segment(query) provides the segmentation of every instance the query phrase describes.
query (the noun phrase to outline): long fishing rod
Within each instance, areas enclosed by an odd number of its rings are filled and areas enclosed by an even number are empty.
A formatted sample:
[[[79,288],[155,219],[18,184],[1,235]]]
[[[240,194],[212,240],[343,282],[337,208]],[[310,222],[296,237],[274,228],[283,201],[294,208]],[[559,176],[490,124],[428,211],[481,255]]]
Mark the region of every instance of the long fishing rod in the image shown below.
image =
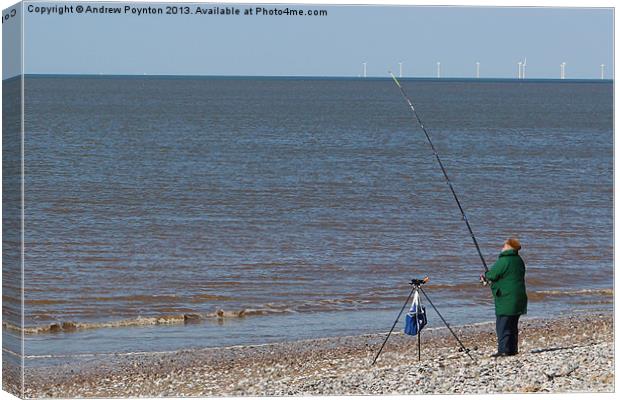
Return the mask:
[[[473,231],[462,206],[459,200],[451,182],[448,176],[445,168],[434,146],[432,141],[421,120],[415,108],[413,103],[398,80],[390,70],[389,72],[395,83],[398,87],[402,95],[407,102],[417,122],[423,131],[439,165],[448,184],[468,229],[481,261],[483,265],[485,272],[489,270]]]

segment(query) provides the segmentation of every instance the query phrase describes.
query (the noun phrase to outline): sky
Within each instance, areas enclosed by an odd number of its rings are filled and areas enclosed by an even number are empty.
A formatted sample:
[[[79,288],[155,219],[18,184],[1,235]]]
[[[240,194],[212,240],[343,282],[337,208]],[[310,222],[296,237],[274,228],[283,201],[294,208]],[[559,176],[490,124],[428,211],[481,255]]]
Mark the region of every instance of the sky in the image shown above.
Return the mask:
[[[566,78],[600,79],[600,64],[605,64],[605,78],[613,78],[613,11],[609,8],[501,8],[386,6],[292,6],[296,9],[327,10],[327,16],[239,16],[187,15],[83,14],[43,15],[28,11],[28,5],[44,6],[87,4],[26,2],[24,12],[24,71],[28,74],[111,74],[284,76],[335,76],[356,77],[364,73],[362,63],[367,62],[367,76],[385,77],[389,68],[399,73],[398,63],[402,61],[403,77],[435,77],[439,61],[442,77],[475,77],[476,62],[480,62],[480,76],[484,78],[513,78],[517,76],[517,62],[527,59],[526,78],[559,78],[561,62],[565,62]],[[19,74],[19,62],[6,62],[7,54],[18,54],[17,40],[6,40],[19,24],[18,18],[4,23],[4,79]],[[95,5],[118,6],[112,3],[91,3]],[[259,5],[238,5],[241,10]],[[133,6],[148,7],[144,2]],[[202,4],[203,9],[214,6]],[[166,7],[164,3],[151,5]]]

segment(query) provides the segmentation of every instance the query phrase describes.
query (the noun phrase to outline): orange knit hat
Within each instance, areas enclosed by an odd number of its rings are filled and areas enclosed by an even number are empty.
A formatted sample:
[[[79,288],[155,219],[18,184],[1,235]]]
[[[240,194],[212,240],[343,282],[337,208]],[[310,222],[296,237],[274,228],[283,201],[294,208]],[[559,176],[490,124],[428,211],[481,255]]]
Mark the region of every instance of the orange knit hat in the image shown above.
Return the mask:
[[[514,249],[517,250],[517,251],[521,249],[521,245],[519,240],[516,238],[512,237],[508,239],[504,242]]]

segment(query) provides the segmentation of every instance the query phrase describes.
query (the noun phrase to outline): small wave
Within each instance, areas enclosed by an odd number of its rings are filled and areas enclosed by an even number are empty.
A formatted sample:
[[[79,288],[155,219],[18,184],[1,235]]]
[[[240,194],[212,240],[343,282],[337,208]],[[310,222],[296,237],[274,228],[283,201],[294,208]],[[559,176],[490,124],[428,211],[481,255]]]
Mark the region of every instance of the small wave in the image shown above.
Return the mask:
[[[188,302],[193,303],[202,303],[208,301],[230,301],[235,299],[234,297],[230,296],[221,295],[207,294],[199,294],[197,295],[191,296],[188,300]]]
[[[25,334],[38,334],[62,332],[72,332],[77,330],[107,328],[136,326],[157,325],[166,325],[186,322],[183,315],[172,315],[170,316],[146,317],[139,317],[132,319],[128,319],[105,322],[73,322],[69,321],[63,322],[57,322],[44,325],[26,327],[22,327],[8,323],[3,323],[3,327],[7,329],[22,332]]]
[[[528,286],[541,287],[549,287],[550,283],[553,284],[553,280],[549,279],[547,278],[549,277],[539,277],[527,276],[526,274],[526,285]]]
[[[32,335],[65,332],[71,332],[82,330],[131,327],[155,325],[167,325],[193,323],[209,320],[233,319],[254,316],[262,316],[280,314],[306,312],[339,311],[350,309],[359,309],[376,302],[366,299],[337,298],[339,299],[330,299],[308,300],[291,303],[268,303],[255,307],[248,307],[237,309],[227,310],[220,308],[213,312],[200,313],[187,309],[183,310],[165,309],[159,311],[173,311],[173,313],[151,316],[142,316],[126,319],[98,322],[85,322],[63,321],[52,322],[40,325],[21,327],[17,324],[4,322],[3,327],[10,330]],[[223,296],[200,295],[222,300]],[[153,297],[149,297],[141,300],[151,301]],[[131,296],[134,301],[140,296]]]
[[[83,301],[110,302],[136,302],[145,303],[168,302],[174,302],[179,300],[178,296],[174,295],[130,295],[126,296],[104,296],[82,297],[78,298],[78,300]]]
[[[449,284],[435,284],[431,282],[427,285],[433,289],[445,289],[449,290],[468,291],[478,291],[481,287],[480,283],[476,280],[471,280],[473,281],[459,283]]]
[[[69,321],[52,323],[43,325],[22,327],[18,325],[6,322],[2,324],[5,329],[31,335],[51,333],[68,332],[74,332],[80,330],[86,330],[108,328],[118,328],[157,325],[169,325],[191,323],[210,319],[241,318],[248,316],[253,316],[296,312],[290,309],[248,308],[244,308],[239,310],[226,310],[220,309],[211,313],[189,313],[148,317],[144,317],[140,316],[135,318],[102,322],[77,322]]]
[[[613,289],[607,289],[591,289],[569,290],[555,290],[533,291],[527,293],[527,294],[529,300],[538,301],[546,299],[552,297],[565,297],[588,296],[601,296],[606,297],[613,296],[614,292]]]
[[[53,305],[66,304],[70,303],[70,300],[60,299],[26,299],[25,298],[24,303],[28,305]]]

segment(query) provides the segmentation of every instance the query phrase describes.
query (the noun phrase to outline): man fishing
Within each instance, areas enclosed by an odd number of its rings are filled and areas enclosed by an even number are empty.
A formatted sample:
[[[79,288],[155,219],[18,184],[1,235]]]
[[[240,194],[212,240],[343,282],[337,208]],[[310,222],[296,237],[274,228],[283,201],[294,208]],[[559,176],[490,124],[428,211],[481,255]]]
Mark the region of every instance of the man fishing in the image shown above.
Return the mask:
[[[491,282],[490,286],[495,303],[497,341],[498,345],[497,352],[492,357],[512,356],[518,354],[518,322],[521,314],[527,314],[527,298],[525,286],[525,264],[517,252],[522,248],[519,240],[515,238],[510,238],[505,241],[498,259],[495,263],[480,279]]]
[[[486,274],[479,276],[483,282],[490,281],[493,295],[495,299],[496,323],[498,346],[498,352],[493,355],[494,357],[515,355],[518,351],[518,321],[521,314],[526,314],[527,306],[524,277],[525,273],[525,265],[518,252],[522,247],[516,238],[509,238],[504,244],[498,260],[489,271],[488,268],[471,226],[451,181],[427,130],[421,120],[412,101],[406,93],[403,87],[393,73],[389,72],[393,80],[399,89],[402,96],[407,103],[416,121],[423,132],[433,152],[455,201],[459,209],[484,268]]]

